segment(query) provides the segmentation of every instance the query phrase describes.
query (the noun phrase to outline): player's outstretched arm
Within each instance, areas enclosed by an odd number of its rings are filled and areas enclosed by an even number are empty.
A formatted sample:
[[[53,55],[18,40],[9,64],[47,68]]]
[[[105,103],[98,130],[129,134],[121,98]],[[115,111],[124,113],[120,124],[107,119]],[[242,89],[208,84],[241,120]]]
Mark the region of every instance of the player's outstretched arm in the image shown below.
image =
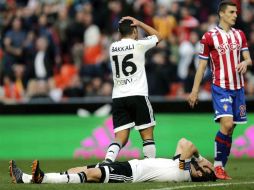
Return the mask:
[[[134,18],[130,16],[125,16],[127,17],[121,17],[123,18],[119,21],[122,22],[124,20],[130,20],[132,21],[132,25],[130,26],[136,26],[141,28],[149,35],[156,35],[158,39],[158,43],[159,42],[162,40],[161,36],[157,30],[156,30],[152,27]]]

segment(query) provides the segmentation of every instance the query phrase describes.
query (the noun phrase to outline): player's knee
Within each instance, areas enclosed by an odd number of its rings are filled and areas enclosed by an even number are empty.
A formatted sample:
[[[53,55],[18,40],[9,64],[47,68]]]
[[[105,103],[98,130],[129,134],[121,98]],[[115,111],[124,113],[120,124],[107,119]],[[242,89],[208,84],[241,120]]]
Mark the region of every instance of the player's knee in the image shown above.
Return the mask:
[[[222,126],[224,129],[225,130],[226,130],[228,134],[233,132],[234,126],[233,120],[227,120],[223,122]]]

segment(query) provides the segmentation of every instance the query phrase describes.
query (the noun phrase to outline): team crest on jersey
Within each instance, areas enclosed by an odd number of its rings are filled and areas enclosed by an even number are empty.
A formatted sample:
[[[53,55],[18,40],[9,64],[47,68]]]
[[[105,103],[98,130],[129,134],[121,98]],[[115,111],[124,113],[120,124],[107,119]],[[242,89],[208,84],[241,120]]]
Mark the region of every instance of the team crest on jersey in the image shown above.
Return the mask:
[[[241,117],[245,117],[246,115],[246,106],[244,105],[240,105],[239,110],[240,108],[240,115]]]
[[[224,103],[223,108],[226,112],[228,108],[228,106],[229,105],[225,104]]]

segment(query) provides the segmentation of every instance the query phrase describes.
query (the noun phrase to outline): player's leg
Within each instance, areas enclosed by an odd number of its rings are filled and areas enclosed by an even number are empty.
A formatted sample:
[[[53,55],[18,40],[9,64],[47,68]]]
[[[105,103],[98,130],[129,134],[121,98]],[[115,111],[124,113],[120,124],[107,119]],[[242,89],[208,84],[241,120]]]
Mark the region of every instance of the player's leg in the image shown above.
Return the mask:
[[[79,170],[79,173],[69,173],[71,174],[65,173],[45,173],[40,169],[39,162],[38,160],[34,160],[32,166],[32,177],[31,182],[34,183],[76,183],[95,182],[99,182],[101,178],[101,170],[98,168],[89,168],[83,167],[84,170]],[[82,169],[80,166],[79,169]]]
[[[155,158],[156,156],[156,148],[153,135],[154,126],[144,129],[139,130],[141,137],[143,141],[143,153],[145,158]]]
[[[141,137],[143,141],[143,153],[145,158],[155,158],[156,156],[156,149],[153,132],[154,131],[154,127],[156,123],[155,120],[152,107],[148,97],[142,96],[138,96],[134,98],[135,106],[135,112],[134,111],[131,113],[135,113],[134,120],[136,125],[135,129],[139,130]]]
[[[233,117],[224,117],[220,118],[220,129],[217,133],[215,139],[216,145],[216,149],[215,166],[219,165],[220,166],[225,167],[226,164],[228,159],[228,156],[230,152],[232,141],[232,134],[235,126],[233,122]]]
[[[247,121],[246,109],[244,88],[232,92],[232,108],[233,118],[231,117],[225,117],[221,118],[220,122],[221,126],[220,130],[221,134],[217,134],[219,140],[220,135],[221,137],[221,138],[226,144],[224,148],[225,152],[223,152],[224,156],[223,155],[222,165],[223,169],[225,167],[229,157],[232,143],[232,138],[234,130],[236,126],[236,124],[245,124]]]
[[[128,97],[123,97],[125,98],[117,98],[113,99],[112,109],[113,121],[113,125],[114,129],[115,137],[114,141],[109,145],[105,158],[105,160],[101,163],[107,163],[114,162],[118,154],[122,147],[124,147],[128,140],[130,131],[130,128],[134,127],[134,123],[130,116],[128,109],[126,106],[126,99],[128,99]]]
[[[227,180],[232,178],[230,177],[229,177],[225,170],[225,167],[228,160],[228,155],[229,157],[232,141],[232,135],[234,128],[233,118],[231,117],[224,117],[220,118],[220,129],[217,133],[215,139],[215,162],[214,160],[215,173],[217,177],[217,178]]]
[[[127,142],[129,137],[130,129],[126,129],[119,131],[115,133],[115,138],[114,142],[112,142],[109,146],[105,157],[105,161],[111,163],[109,162],[114,162],[118,154],[122,147],[124,147]]]
[[[215,112],[215,121],[220,123],[220,128],[215,137],[215,159],[214,163],[215,171],[216,176],[220,179],[231,179],[227,174],[224,169],[225,164],[226,165],[231,147],[232,141],[232,134],[235,126],[233,120],[233,96],[232,91],[227,90],[213,85],[212,88],[213,104]]]

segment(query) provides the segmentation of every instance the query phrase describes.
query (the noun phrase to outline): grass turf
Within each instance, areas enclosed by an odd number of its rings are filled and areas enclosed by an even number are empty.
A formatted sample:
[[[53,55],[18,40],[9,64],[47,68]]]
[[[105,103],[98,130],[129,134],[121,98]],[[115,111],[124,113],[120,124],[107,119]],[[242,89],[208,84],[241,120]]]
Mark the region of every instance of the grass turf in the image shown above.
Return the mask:
[[[0,190],[16,190],[45,189],[45,190],[52,189],[63,190],[67,189],[78,190],[84,189],[95,190],[101,189],[106,190],[119,189],[117,190],[142,189],[161,189],[165,190],[182,189],[206,189],[213,190],[221,188],[224,190],[240,190],[238,189],[247,190],[254,189],[254,169],[254,163],[253,159],[230,159],[227,166],[227,170],[230,175],[233,179],[228,181],[221,181],[205,183],[192,183],[194,182],[176,183],[173,182],[169,183],[138,183],[134,184],[130,183],[126,184],[39,184],[12,184],[9,176],[8,169],[8,161],[0,160]],[[41,160],[40,164],[42,169],[46,172],[58,172],[63,171],[69,168],[83,165],[97,163],[93,160],[86,160],[88,161],[80,160],[72,160]],[[30,173],[31,160],[18,160],[17,163],[19,167],[23,169],[24,172]]]

